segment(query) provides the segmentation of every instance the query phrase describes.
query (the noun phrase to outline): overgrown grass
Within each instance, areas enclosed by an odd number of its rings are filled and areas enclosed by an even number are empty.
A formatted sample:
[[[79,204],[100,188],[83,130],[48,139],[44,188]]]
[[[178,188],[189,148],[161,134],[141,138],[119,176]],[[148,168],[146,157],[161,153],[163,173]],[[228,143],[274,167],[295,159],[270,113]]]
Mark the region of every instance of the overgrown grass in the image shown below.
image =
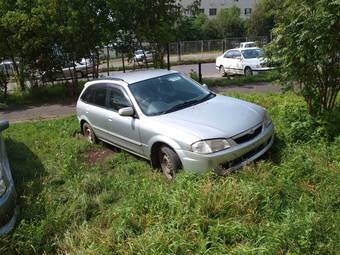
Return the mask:
[[[17,190],[19,195],[20,213],[16,228],[11,234],[0,238],[0,254],[156,254],[338,254],[340,241],[339,221],[340,153],[339,110],[334,116],[334,123],[326,125],[321,121],[311,124],[302,99],[292,94],[275,95],[263,94],[234,95],[267,107],[271,114],[276,127],[276,141],[268,154],[254,164],[226,177],[218,177],[210,173],[203,176],[190,175],[184,172],[173,182],[166,181],[161,174],[152,170],[147,162],[124,152],[115,153],[108,162],[91,166],[83,158],[82,153],[104,145],[91,146],[76,133],[79,129],[75,118],[12,125],[4,134]]]

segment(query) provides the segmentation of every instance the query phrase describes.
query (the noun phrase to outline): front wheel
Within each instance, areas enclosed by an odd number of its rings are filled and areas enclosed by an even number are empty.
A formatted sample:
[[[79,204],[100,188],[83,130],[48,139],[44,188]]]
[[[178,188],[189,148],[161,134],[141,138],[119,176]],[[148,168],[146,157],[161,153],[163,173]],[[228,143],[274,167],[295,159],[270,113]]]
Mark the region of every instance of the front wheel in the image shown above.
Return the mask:
[[[167,146],[162,146],[159,151],[158,157],[159,161],[159,163],[164,174],[167,179],[171,180],[175,179],[176,175],[176,174],[181,167],[181,163],[179,158],[177,154],[170,148]]]
[[[250,67],[246,67],[244,72],[245,76],[252,76],[253,74],[252,69]]]

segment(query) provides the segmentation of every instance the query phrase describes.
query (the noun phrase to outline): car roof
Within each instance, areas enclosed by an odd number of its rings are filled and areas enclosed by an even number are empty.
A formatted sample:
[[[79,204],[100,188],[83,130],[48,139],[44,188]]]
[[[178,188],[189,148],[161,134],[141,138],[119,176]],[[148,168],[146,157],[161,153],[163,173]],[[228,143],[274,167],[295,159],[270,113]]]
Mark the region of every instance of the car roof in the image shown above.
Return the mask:
[[[250,47],[248,48],[236,48],[228,50],[228,51],[235,50],[241,51],[242,50],[246,50],[257,49],[261,49],[258,47]]]
[[[165,75],[176,73],[178,73],[179,72],[172,70],[158,69],[154,69],[152,70],[132,71],[131,72],[121,73],[117,73],[113,75],[103,78],[106,80],[121,80],[129,84],[135,83],[141,81],[150,79]]]

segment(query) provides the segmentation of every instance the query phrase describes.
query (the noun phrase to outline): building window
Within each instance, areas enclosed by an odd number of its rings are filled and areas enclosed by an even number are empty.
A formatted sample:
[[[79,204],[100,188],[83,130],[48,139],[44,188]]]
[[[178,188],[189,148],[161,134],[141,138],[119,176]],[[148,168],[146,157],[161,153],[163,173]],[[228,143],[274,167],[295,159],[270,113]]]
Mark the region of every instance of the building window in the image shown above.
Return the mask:
[[[217,12],[217,9],[215,8],[210,8],[209,11],[209,15],[212,16],[216,16]]]
[[[199,13],[205,13],[205,9],[204,8],[200,8],[199,11]]]
[[[252,8],[245,8],[244,11],[245,16],[246,15],[250,15],[252,11]]]
[[[238,2],[238,0],[234,0],[234,2]]]

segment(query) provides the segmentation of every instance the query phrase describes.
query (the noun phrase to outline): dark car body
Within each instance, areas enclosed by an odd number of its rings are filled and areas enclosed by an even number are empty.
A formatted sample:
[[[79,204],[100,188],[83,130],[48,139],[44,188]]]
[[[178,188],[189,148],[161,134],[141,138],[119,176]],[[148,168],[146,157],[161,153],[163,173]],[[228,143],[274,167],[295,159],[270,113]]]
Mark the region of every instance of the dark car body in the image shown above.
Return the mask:
[[[9,127],[8,121],[0,121],[0,236],[7,233],[14,227],[16,218],[16,193],[7,155],[4,142],[2,138],[1,133],[4,130]]]

